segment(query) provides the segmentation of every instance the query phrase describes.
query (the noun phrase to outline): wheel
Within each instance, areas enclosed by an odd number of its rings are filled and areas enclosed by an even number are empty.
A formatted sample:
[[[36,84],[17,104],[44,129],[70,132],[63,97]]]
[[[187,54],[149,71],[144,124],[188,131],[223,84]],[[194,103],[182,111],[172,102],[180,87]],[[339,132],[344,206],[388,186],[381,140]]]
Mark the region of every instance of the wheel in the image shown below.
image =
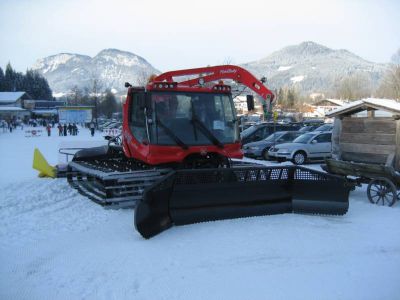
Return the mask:
[[[293,157],[292,162],[297,165],[301,165],[305,163],[306,159],[306,153],[303,152],[303,151],[299,151],[295,153]]]
[[[269,156],[268,153],[269,148],[266,148],[262,153],[262,158],[265,160],[269,160]]]
[[[371,180],[368,185],[367,192],[368,198],[371,203],[384,206],[392,206],[397,199],[397,191],[396,186],[388,179],[383,177],[381,178],[376,178]]]

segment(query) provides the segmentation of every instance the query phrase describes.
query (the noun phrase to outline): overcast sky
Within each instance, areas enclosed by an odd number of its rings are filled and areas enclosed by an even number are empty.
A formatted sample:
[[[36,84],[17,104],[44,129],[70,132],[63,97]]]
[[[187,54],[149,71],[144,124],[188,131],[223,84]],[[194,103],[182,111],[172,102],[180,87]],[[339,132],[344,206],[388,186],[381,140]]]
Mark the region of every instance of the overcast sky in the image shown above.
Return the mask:
[[[283,47],[310,40],[335,49],[345,48],[368,60],[376,62],[388,62],[393,53],[400,47],[400,0],[382,0],[378,1],[360,0],[335,1],[279,0],[270,1],[247,0],[243,1],[207,0],[186,1],[168,0],[159,1],[155,0],[109,0],[105,1],[85,0],[58,1],[54,0],[0,0],[0,67],[4,68],[8,61],[19,71],[24,71],[32,66],[37,59],[62,52],[83,54],[93,56],[103,49],[112,48],[133,52],[143,57],[161,71],[218,64],[228,61],[237,64],[260,59]]]

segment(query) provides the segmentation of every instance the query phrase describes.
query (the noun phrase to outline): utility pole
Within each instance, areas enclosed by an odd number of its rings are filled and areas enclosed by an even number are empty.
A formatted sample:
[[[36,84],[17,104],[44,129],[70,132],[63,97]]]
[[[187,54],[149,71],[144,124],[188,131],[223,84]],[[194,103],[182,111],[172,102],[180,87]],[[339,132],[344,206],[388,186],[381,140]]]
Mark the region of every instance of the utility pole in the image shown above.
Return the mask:
[[[97,79],[94,79],[93,84],[94,97],[95,103],[95,128],[98,129],[98,107],[97,94],[98,84]]]
[[[97,100],[97,93],[95,96],[95,126],[97,130],[98,128],[98,115]]]

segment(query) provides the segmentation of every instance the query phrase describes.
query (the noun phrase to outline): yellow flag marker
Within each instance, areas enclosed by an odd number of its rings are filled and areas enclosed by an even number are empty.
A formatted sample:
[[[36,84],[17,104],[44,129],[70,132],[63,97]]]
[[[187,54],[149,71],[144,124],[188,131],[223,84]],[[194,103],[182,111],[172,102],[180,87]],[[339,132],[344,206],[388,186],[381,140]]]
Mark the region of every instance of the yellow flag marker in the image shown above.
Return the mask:
[[[33,168],[39,171],[39,177],[47,177],[56,178],[56,168],[49,165],[45,158],[37,148],[35,148],[34,153],[33,164]]]

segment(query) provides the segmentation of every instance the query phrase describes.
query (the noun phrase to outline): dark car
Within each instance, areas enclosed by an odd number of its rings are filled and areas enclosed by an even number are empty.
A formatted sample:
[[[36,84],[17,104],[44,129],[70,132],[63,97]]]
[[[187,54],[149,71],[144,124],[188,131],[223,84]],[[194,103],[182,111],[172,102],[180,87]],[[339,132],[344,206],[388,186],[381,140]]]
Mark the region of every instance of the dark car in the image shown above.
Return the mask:
[[[268,150],[273,146],[278,144],[290,142],[302,134],[301,132],[297,131],[279,131],[272,134],[265,139],[255,142],[248,143],[243,146],[244,155],[247,157],[257,158],[260,157],[266,160],[268,159]]]
[[[279,131],[296,131],[300,129],[302,125],[298,123],[281,124],[267,123],[261,123],[254,125],[249,128],[245,130],[240,134],[242,143],[243,145],[248,143],[262,140],[266,138],[273,133]]]
[[[307,126],[311,125],[315,125],[320,126],[324,124],[324,120],[322,119],[305,119],[304,121],[303,119],[303,124]]]

